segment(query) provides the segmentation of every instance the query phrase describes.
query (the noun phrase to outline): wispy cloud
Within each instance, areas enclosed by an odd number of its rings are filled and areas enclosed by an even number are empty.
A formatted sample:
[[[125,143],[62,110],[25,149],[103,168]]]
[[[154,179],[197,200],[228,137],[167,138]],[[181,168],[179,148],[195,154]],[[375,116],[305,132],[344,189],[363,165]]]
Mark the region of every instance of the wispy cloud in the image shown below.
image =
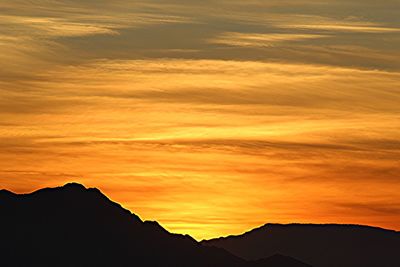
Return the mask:
[[[222,44],[234,46],[255,47],[265,47],[272,46],[277,43],[295,41],[299,41],[311,39],[317,39],[327,37],[326,35],[306,34],[294,34],[274,33],[270,34],[262,33],[264,34],[256,33],[242,33],[228,32],[222,34],[216,38],[210,40],[211,43]]]
[[[353,25],[349,24],[319,25],[311,24],[296,25],[292,25],[288,24],[290,25],[281,25],[281,27],[286,28],[297,28],[301,29],[322,30],[341,32],[343,31],[345,32],[349,31],[349,32],[372,33],[387,33],[400,32],[400,28],[394,28],[382,27],[374,25],[368,26],[370,25],[356,25],[358,24]]]
[[[117,32],[111,29],[116,26],[104,24],[89,23],[75,22],[60,18],[42,17],[33,17],[11,16],[4,15],[0,17],[0,21],[9,23],[19,28],[20,31],[14,29],[14,32],[17,36],[23,34],[40,37],[54,37],[77,36],[82,36],[96,34],[116,34]]]
[[[217,1],[178,0],[102,1],[5,0],[0,2],[0,136],[0,186],[23,192],[46,186],[56,186],[71,180],[98,187],[145,219],[159,220],[171,230],[190,233],[200,238],[241,232],[266,222],[327,222],[360,223],[399,228],[398,200],[400,190],[398,181],[400,149],[399,145],[400,51],[398,1],[353,0]]]

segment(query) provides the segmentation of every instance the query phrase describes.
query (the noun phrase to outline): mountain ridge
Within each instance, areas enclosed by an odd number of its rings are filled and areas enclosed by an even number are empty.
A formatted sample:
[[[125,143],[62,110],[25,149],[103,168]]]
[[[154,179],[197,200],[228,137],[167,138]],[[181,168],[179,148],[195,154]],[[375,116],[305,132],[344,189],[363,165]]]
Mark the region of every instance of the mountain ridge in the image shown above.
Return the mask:
[[[281,254],[289,256],[310,264],[314,266],[327,267],[359,267],[396,267],[400,266],[400,257],[398,253],[400,250],[400,234],[398,231],[369,226],[332,224],[267,224],[242,234],[206,240],[202,240],[201,244],[223,248],[230,252],[247,260],[256,260],[269,257],[275,254]]]
[[[397,252],[396,248],[400,249],[400,235],[398,231],[371,226],[348,224],[310,224],[298,223],[286,224],[268,223],[239,235],[232,235],[199,242],[189,235],[170,233],[156,221],[146,221],[119,204],[111,200],[97,188],[89,188],[77,183],[69,183],[63,186],[52,188],[43,188],[27,194],[16,194],[7,190],[0,190],[0,233],[4,242],[0,242],[0,265],[8,267],[21,266],[62,266],[112,266],[172,267],[310,267],[396,267],[400,266],[400,260],[392,252]],[[63,254],[64,249],[69,255]]]
[[[171,234],[156,221],[142,221],[140,217],[112,201],[99,190],[95,188],[88,188],[78,183],[70,183],[60,187],[40,189],[28,194],[15,194],[5,190],[0,192],[0,218],[0,234],[2,238],[0,245],[0,265],[8,267],[27,266],[27,267],[68,266],[107,266],[174,267],[260,267],[259,262],[247,261],[220,248],[204,246],[188,235]],[[305,265],[292,258],[279,257],[279,267],[291,267],[292,262],[297,267]],[[276,267],[266,262],[262,262],[261,267]]]
[[[336,227],[334,226],[353,228],[363,228],[377,230],[399,234],[400,234],[400,231],[399,231],[392,229],[383,228],[383,227],[365,225],[361,224],[349,224],[327,223],[286,223],[288,224],[280,223],[266,223],[266,224],[256,227],[239,234],[234,234],[207,239],[203,239],[199,242],[206,242],[212,240],[216,240],[232,238],[239,238],[244,235],[253,233],[259,231],[261,231],[270,226],[287,227],[294,226],[325,227]]]
[[[243,235],[249,234],[257,231],[262,230],[270,226],[277,226],[281,227],[292,226],[299,226],[322,227],[330,227],[332,226],[349,227],[349,228],[354,227],[366,228],[370,229],[386,231],[396,233],[400,233],[399,231],[393,229],[389,229],[381,227],[359,224],[350,224],[328,223],[270,223],[266,223],[262,225],[251,229],[239,234],[234,234],[207,239],[200,240],[199,243],[213,240],[231,238],[239,237]],[[162,227],[157,221],[151,220],[142,220],[139,216],[132,212],[128,209],[124,207],[120,204],[110,199],[97,188],[93,187],[86,187],[82,184],[75,182],[69,182],[62,186],[41,188],[31,192],[27,193],[16,193],[10,190],[4,189],[0,189],[0,195],[19,197],[20,196],[29,196],[37,193],[56,190],[70,189],[74,189],[78,191],[85,192],[85,191],[97,193],[101,196],[115,205],[132,214],[136,216],[143,222],[155,223]],[[180,234],[185,236],[188,234]]]

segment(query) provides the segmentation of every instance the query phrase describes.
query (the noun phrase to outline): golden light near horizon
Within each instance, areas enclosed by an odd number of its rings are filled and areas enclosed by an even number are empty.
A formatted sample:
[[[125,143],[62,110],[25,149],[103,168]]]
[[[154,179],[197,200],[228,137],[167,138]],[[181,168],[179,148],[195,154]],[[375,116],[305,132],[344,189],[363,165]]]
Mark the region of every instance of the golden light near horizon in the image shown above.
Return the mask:
[[[157,220],[170,231],[189,234],[199,239],[239,233],[268,222],[328,222],[367,224],[400,230],[400,50],[400,21],[394,10],[400,6],[394,0],[378,4],[373,1],[247,1],[244,5],[242,1],[106,1],[5,1],[0,2],[0,61],[0,187],[19,192],[28,192],[46,186],[56,186],[72,181],[99,188],[107,195],[144,219]]]

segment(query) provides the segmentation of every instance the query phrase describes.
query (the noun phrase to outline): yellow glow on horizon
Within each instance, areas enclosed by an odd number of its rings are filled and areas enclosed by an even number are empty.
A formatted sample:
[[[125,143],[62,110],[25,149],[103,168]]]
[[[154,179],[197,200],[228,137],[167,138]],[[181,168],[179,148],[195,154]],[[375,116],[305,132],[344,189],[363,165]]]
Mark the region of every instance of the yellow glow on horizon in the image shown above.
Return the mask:
[[[173,232],[188,233],[199,239],[238,233],[267,222],[331,222],[336,221],[343,222],[368,223],[372,221],[370,216],[346,215],[343,199],[350,203],[370,200],[370,196],[353,192],[360,186],[380,186],[382,191],[373,195],[376,200],[395,197],[398,188],[390,172],[382,173],[382,183],[371,179],[375,170],[390,168],[395,172],[397,150],[375,140],[387,139],[391,143],[399,134],[399,117],[396,113],[396,104],[389,98],[383,98],[376,106],[376,90],[386,90],[400,78],[397,73],[317,66],[276,63],[164,59],[156,60],[97,62],[83,66],[55,69],[30,84],[39,92],[54,91],[48,101],[66,99],[70,101],[84,100],[85,105],[73,104],[74,110],[61,108],[58,112],[48,114],[36,113],[20,116],[16,113],[9,122],[21,125],[17,128],[2,127],[0,134],[7,149],[0,155],[2,175],[1,184],[20,192],[32,188],[26,185],[55,186],[73,180],[92,187],[100,187],[108,195],[145,219],[156,220]],[[345,99],[351,99],[353,107],[349,109]],[[370,94],[359,95],[357,87]],[[375,108],[382,109],[381,113],[371,112]],[[310,103],[311,99],[318,99],[315,105]],[[17,171],[12,166],[20,166]]]

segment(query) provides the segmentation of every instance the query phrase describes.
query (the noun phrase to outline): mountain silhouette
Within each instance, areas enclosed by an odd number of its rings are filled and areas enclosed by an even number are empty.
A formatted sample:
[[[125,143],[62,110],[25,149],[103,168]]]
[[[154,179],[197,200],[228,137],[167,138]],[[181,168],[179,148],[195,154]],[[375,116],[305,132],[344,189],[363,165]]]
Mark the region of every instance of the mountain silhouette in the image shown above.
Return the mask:
[[[202,244],[217,247],[223,248],[235,255],[248,260],[255,260],[272,256],[276,254],[283,254],[292,257],[319,267],[400,267],[400,232],[373,227],[353,225],[339,225],[331,224],[327,225],[297,224],[282,225],[278,224],[267,224],[259,228],[253,230],[242,235],[203,241]]]
[[[0,190],[0,266],[9,267],[58,267],[70,266],[76,267],[105,266],[122,267],[126,266],[149,267],[304,267],[302,263],[288,257],[274,255],[272,258],[258,261],[246,261],[232,254],[221,248],[203,245],[187,235],[170,234],[156,222],[144,221],[119,205],[111,201],[97,189],[88,189],[79,184],[68,184],[62,187],[42,189],[30,194],[23,194],[19,195],[5,190]]]
[[[258,260],[252,262],[249,266],[254,267],[274,266],[277,267],[312,267],[309,265],[301,262],[293,258],[287,256],[279,255],[281,254],[276,254],[270,257]]]

